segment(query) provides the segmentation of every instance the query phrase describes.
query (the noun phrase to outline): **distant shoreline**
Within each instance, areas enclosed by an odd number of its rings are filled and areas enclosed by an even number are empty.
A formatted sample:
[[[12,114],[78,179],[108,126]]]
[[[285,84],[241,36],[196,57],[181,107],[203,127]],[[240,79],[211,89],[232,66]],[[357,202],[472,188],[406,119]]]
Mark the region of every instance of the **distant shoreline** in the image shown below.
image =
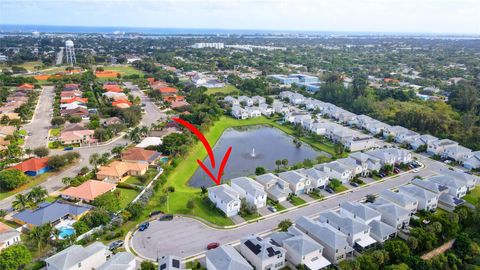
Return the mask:
[[[480,38],[480,34],[460,34],[438,33],[406,33],[384,32],[371,32],[329,31],[312,31],[290,30],[271,30],[249,29],[224,29],[194,28],[159,28],[137,27],[101,26],[68,26],[46,25],[22,25],[0,24],[0,34],[30,34],[35,31],[40,33],[57,34],[115,34],[119,35],[128,34],[170,36],[188,36],[195,35],[223,37],[233,35],[262,36],[260,37],[271,36],[326,37],[412,37],[464,39],[476,39]]]

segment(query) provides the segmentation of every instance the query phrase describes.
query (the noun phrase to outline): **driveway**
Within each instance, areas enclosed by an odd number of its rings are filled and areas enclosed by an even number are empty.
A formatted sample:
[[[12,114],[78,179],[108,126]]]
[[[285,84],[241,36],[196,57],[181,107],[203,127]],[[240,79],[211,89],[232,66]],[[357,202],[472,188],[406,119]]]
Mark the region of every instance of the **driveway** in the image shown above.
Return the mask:
[[[23,127],[30,135],[26,137],[25,142],[25,148],[33,149],[41,146],[45,146],[47,143],[48,130],[50,129],[53,110],[53,105],[55,93],[54,90],[54,86],[45,86],[39,97],[37,106],[31,121]]]
[[[340,195],[334,195],[322,201],[312,203],[304,207],[298,208],[251,223],[232,229],[213,229],[195,220],[188,218],[176,218],[172,221],[168,222],[164,222],[154,221],[150,223],[150,228],[146,231],[134,235],[131,241],[131,245],[137,253],[146,258],[154,260],[160,255],[175,255],[184,258],[199,254],[205,251],[205,246],[210,242],[218,242],[222,244],[236,243],[243,237],[253,234],[266,233],[277,227],[278,223],[282,220],[289,219],[294,221],[303,216],[318,216],[319,213],[329,209],[334,209],[338,207],[340,203],[348,201],[357,201],[362,199],[369,194],[377,194],[383,190],[390,189],[409,183],[416,175],[424,177],[429,177],[436,174],[443,164],[436,162],[425,160],[426,168],[416,173],[407,173],[385,181],[375,183],[369,186],[362,187]]]

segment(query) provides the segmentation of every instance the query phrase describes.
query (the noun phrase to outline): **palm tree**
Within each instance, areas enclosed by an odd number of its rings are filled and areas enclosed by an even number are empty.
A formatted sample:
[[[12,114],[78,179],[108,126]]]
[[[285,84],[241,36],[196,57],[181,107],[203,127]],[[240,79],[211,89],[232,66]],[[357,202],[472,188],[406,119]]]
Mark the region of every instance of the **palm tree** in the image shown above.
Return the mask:
[[[130,131],[128,135],[128,139],[133,142],[137,143],[140,142],[141,138],[141,133],[139,128],[137,127],[136,127]]]
[[[36,204],[40,201],[41,201],[48,196],[48,192],[44,187],[40,186],[36,186],[35,188],[34,186],[28,194],[28,197],[32,203]]]
[[[286,170],[288,163],[288,159],[283,159],[281,162],[281,163],[284,167]]]
[[[147,126],[142,126],[140,129],[140,133],[142,137],[146,137],[148,134],[150,130]]]
[[[122,151],[124,147],[122,146],[116,146],[111,150],[111,154],[115,156],[116,157],[120,157]]]
[[[25,148],[24,152],[26,152],[24,153],[30,157],[33,152],[33,150],[29,148]]]
[[[95,172],[97,171],[97,167],[99,163],[100,155],[98,153],[94,153],[90,156],[89,161],[90,165],[92,165]]]
[[[277,166],[277,170],[279,173],[280,169],[281,164],[282,166],[282,161],[281,160],[277,160],[276,159],[275,164]]]
[[[21,210],[29,206],[31,203],[29,196],[24,194],[18,194],[15,196],[15,200],[12,203],[13,207],[17,210]]]

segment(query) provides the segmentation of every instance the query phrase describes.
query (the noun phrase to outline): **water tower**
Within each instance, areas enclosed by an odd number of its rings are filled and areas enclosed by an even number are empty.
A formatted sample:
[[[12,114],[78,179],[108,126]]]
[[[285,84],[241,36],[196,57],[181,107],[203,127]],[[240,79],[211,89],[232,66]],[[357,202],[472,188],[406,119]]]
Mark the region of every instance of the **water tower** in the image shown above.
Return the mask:
[[[74,48],[74,44],[72,40],[67,40],[65,43],[66,55],[67,63],[72,66],[73,66],[76,64],[76,60]]]

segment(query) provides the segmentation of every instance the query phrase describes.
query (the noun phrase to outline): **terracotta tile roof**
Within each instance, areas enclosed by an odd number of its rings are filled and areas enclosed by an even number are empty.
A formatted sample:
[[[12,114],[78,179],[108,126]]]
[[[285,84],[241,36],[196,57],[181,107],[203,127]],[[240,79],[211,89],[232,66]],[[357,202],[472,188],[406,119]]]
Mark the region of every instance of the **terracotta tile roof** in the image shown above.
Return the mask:
[[[111,70],[106,70],[104,71],[96,71],[95,76],[96,74],[96,77],[102,78],[117,77],[118,73],[119,74],[121,73]]]
[[[104,166],[100,167],[98,173],[97,171],[97,175],[100,175],[116,177],[121,177],[130,171],[142,171],[148,169],[148,164],[146,164],[135,162],[129,162],[113,161],[113,162],[108,165],[109,166]]]
[[[175,88],[171,87],[162,87],[158,88],[158,91],[162,93],[162,94],[165,93],[176,93],[179,91]]]
[[[17,87],[20,89],[25,89],[32,90],[34,89],[34,85],[25,83]]]
[[[35,75],[37,76],[33,76],[36,80],[40,80],[42,81],[47,80],[52,76],[48,75]]]
[[[68,99],[63,99],[62,98],[61,103],[71,103],[77,101],[82,103],[86,103],[88,102],[88,98],[85,98],[76,97]]]
[[[143,161],[150,162],[159,157],[160,153],[156,151],[143,149],[143,148],[134,147],[127,150],[122,153],[122,160],[130,160]]]
[[[172,102],[170,107],[173,108],[178,108],[187,106],[191,105],[188,102],[184,101],[175,101],[173,102]]]
[[[61,195],[64,195],[80,199],[89,201],[93,200],[99,196],[114,189],[117,185],[101,181],[93,180],[89,180],[77,187],[71,187],[61,192]]]
[[[148,84],[153,84],[155,82],[155,78],[147,78],[147,81],[150,83]]]
[[[185,96],[180,96],[174,95],[176,96],[166,96],[162,99],[166,102],[183,101],[185,100]]]
[[[37,171],[42,169],[48,166],[47,164],[48,162],[48,157],[45,157],[41,158],[32,158],[28,160],[22,162],[10,168],[17,169],[23,172],[32,171]]]
[[[128,108],[133,105],[132,104],[132,103],[126,100],[120,100],[112,102],[112,106],[118,107],[121,108]]]
[[[0,136],[2,136],[13,135],[17,129],[15,126],[0,126]]]
[[[119,93],[124,91],[117,85],[109,84],[105,85],[104,84],[103,89],[107,92],[114,92]]]
[[[63,141],[64,141],[83,140],[85,136],[90,137],[88,136],[93,136],[94,132],[94,130],[73,130],[75,131],[70,131],[62,132],[60,136],[60,140]]]

